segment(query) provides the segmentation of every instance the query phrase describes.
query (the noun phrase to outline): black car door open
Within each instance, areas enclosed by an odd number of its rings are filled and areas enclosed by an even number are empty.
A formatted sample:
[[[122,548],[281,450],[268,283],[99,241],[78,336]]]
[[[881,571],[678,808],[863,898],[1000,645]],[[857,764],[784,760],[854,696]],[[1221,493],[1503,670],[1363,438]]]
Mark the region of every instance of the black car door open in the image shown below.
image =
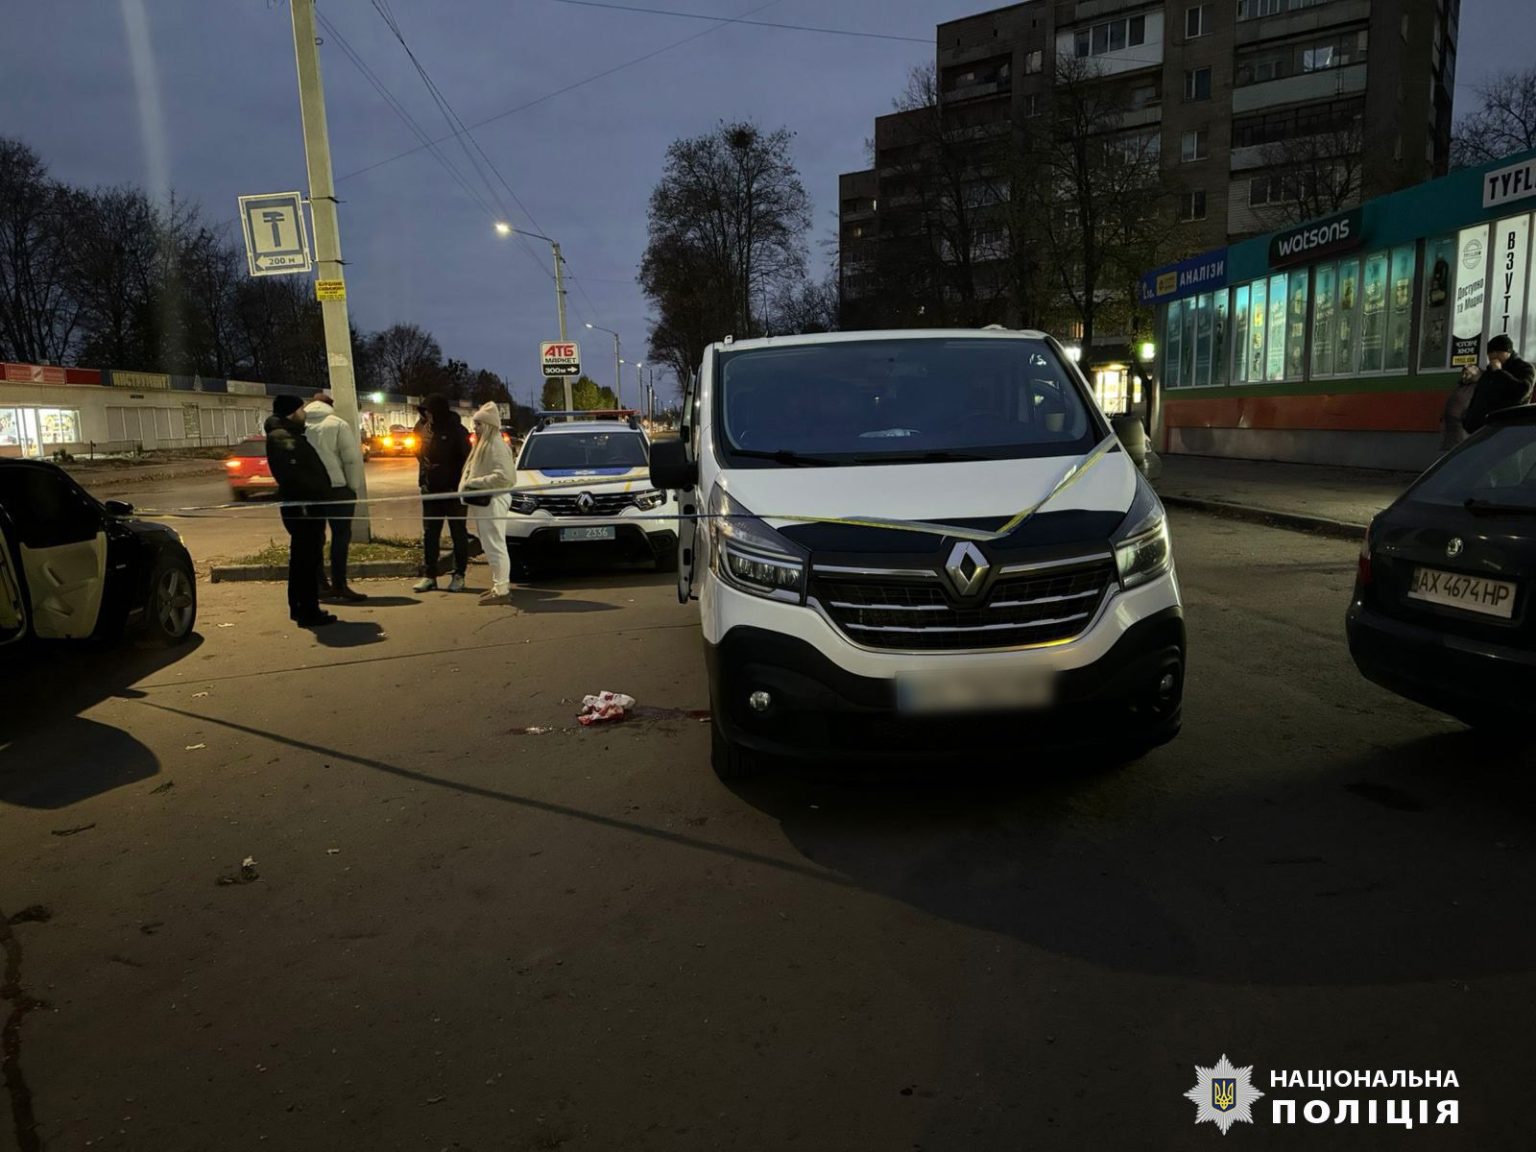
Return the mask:
[[[100,610],[105,578],[106,538],[101,510],[66,474],[49,464],[18,462],[0,466],[0,503],[14,527],[35,635],[46,638],[85,638],[94,632]]]

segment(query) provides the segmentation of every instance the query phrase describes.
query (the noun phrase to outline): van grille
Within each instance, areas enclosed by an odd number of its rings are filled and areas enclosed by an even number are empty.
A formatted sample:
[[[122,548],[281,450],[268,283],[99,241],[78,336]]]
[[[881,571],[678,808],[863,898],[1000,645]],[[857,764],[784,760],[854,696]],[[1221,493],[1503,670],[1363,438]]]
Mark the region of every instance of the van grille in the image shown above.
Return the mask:
[[[868,647],[911,650],[960,650],[1001,648],[1066,640],[1077,636],[1089,625],[1117,575],[1112,558],[1095,556],[1069,566],[1059,566],[998,576],[982,597],[968,601],[954,597],[941,579],[926,571],[847,575],[818,570],[813,575],[811,595],[847,637]]]

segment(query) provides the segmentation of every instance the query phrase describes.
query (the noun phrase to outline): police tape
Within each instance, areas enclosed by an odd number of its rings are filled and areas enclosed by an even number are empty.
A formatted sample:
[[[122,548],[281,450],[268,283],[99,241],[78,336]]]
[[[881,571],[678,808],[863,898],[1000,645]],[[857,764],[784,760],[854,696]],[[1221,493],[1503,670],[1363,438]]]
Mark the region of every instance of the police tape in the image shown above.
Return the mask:
[[[936,535],[980,543],[994,542],[1012,533],[1056,497],[1082,479],[1102,458],[1115,450],[1119,440],[1111,434],[1085,456],[1071,464],[1044,497],[1016,513],[999,528],[991,531],[923,521],[864,516],[817,516],[793,514],[722,514],[716,513],[622,514],[600,518],[628,523],[660,521],[670,522],[744,519],[782,523],[827,524]],[[526,514],[478,513],[431,515],[427,507],[429,503],[464,504],[467,498],[475,499],[517,495],[535,496],[552,492],[570,493],[573,483],[490,489],[472,489],[449,493],[420,493],[398,496],[356,498],[325,501],[280,501],[261,504],[231,503],[168,509],[134,509],[133,516],[149,519],[241,518],[263,510],[298,511],[311,519],[364,521],[370,518],[358,515],[331,515],[328,510],[405,503],[421,503],[424,519],[475,522],[526,522]]]

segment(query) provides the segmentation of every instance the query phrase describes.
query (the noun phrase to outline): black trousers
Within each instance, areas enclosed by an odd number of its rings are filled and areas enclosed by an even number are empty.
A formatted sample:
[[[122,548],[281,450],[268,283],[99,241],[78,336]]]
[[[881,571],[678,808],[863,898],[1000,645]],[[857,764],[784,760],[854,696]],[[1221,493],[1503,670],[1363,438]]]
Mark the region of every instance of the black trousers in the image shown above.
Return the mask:
[[[329,584],[336,589],[342,589],[348,585],[348,553],[352,536],[356,494],[350,487],[332,487],[332,497],[340,503],[317,506],[316,511],[330,528],[329,568]],[[317,557],[317,584],[323,588],[327,582],[323,557]]]
[[[439,574],[439,561],[442,530],[446,519],[452,545],[452,575],[462,576],[466,575],[469,556],[468,536],[464,505],[457,500],[429,499],[423,501],[423,564],[425,576],[436,578]]]
[[[288,598],[290,618],[303,619],[315,616],[320,612],[319,594],[315,576],[321,562],[324,540],[325,520],[311,511],[285,507],[281,511],[283,523],[290,536],[290,557],[288,581]]]

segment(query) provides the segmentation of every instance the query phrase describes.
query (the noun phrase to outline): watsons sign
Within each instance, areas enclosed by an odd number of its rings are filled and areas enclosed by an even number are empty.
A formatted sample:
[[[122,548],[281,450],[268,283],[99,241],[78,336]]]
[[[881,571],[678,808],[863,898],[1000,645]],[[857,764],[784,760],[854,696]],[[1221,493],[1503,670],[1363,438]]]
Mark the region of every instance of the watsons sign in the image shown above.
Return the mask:
[[[1152,305],[1225,288],[1227,281],[1227,250],[1223,248],[1192,257],[1143,275],[1138,286],[1140,300],[1143,305]]]
[[[1358,247],[1363,241],[1360,208],[1355,208],[1338,215],[1309,223],[1273,236],[1269,248],[1269,266],[1280,267],[1305,262]]]

